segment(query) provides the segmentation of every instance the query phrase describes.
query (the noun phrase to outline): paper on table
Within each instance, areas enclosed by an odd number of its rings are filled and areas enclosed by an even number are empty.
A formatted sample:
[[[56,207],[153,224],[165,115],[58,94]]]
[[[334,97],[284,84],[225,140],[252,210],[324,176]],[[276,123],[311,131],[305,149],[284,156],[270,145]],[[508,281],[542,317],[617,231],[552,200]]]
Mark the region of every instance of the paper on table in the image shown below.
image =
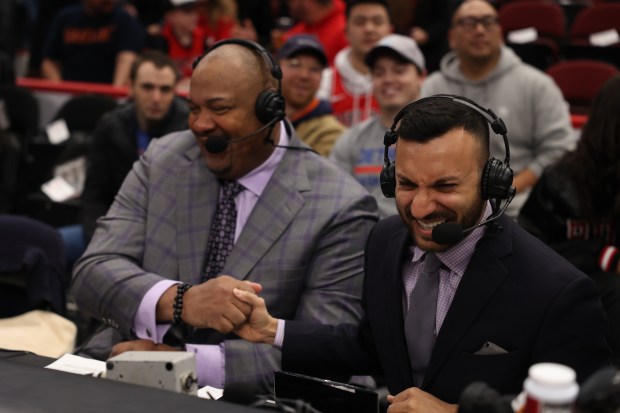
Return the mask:
[[[46,126],[46,130],[49,141],[53,144],[59,144],[65,141],[70,138],[70,132],[66,123],[64,119],[59,119],[51,123]]]
[[[41,186],[41,190],[54,202],[62,202],[72,198],[78,193],[63,177],[57,176],[52,179],[48,181]]]
[[[92,375],[97,377],[103,375],[106,370],[106,362],[82,357],[67,353],[62,356],[46,367],[47,368],[82,375]]]
[[[203,398],[215,400],[217,400],[221,398],[223,394],[223,391],[224,390],[209,386],[205,386],[205,387],[198,389],[197,394],[198,397]]]

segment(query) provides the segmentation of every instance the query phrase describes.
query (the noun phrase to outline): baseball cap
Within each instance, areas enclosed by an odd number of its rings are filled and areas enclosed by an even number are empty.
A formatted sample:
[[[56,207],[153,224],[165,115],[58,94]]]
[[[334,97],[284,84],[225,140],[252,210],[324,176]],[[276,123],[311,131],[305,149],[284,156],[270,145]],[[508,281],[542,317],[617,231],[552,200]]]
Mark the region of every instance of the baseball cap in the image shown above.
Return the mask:
[[[425,72],[425,59],[416,42],[411,37],[395,34],[391,34],[382,38],[365,57],[365,62],[369,67],[373,65],[377,58],[385,51],[393,51],[405,60],[414,64],[421,72]]]
[[[279,50],[276,55],[277,60],[288,58],[303,51],[308,52],[317,57],[323,66],[327,66],[327,58],[324,49],[322,45],[316,36],[305,34],[301,34],[290,37]]]

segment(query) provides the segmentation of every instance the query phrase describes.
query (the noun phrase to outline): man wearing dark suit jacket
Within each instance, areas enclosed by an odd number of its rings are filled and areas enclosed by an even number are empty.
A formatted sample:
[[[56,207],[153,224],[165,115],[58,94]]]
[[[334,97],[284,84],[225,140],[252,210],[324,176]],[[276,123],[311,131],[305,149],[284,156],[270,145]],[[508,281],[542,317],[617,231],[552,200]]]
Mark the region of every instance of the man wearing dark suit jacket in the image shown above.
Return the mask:
[[[290,126],[284,122],[284,107],[275,78],[279,70],[266,51],[251,43],[229,40],[212,47],[195,66],[189,90],[189,131],[174,133],[152,142],[127,177],[106,217],[100,219],[91,244],[75,267],[72,290],[80,308],[104,320],[109,327],[84,345],[82,352],[105,360],[114,344],[113,355],[128,350],[174,350],[163,342],[185,325],[197,330],[185,336],[185,349],[196,354],[200,384],[222,388],[227,382],[252,381],[259,391],[269,391],[275,369],[280,368],[280,351],[268,345],[255,345],[228,335],[250,312],[250,307],[232,295],[233,288],[250,289],[260,283],[267,302],[280,317],[318,323],[358,323],[361,317],[361,299],[364,241],[377,219],[376,202],[360,185],[328,160],[315,153],[294,135]],[[231,201],[226,189],[236,182],[241,185]],[[236,207],[236,218],[231,217],[230,202]],[[226,238],[235,240],[224,249]],[[228,207],[219,206],[226,198]]]
[[[530,365],[540,362],[555,362],[573,367],[580,382],[611,360],[605,336],[605,318],[596,288],[591,280],[508,218],[500,217],[494,225],[485,225],[468,232],[462,239],[451,244],[439,244],[432,237],[434,227],[444,222],[460,224],[464,228],[471,228],[501,210],[483,198],[483,171],[489,156],[489,127],[482,114],[468,106],[466,98],[444,97],[422,99],[407,106],[396,133],[395,194],[399,215],[382,220],[372,231],[365,251],[365,278],[362,305],[366,313],[360,325],[319,326],[295,321],[282,321],[268,316],[262,297],[236,289],[233,294],[254,306],[249,323],[237,329],[237,333],[247,339],[282,346],[283,368],[319,376],[338,373],[363,374],[383,372],[389,391],[389,412],[455,412],[461,391],[472,381],[483,381],[503,394],[520,393]],[[404,322],[412,308],[409,301],[421,276],[421,267],[432,254],[441,260],[436,308],[427,310],[435,315],[432,352],[418,384],[411,363],[411,342],[418,341],[415,330],[411,339]]]

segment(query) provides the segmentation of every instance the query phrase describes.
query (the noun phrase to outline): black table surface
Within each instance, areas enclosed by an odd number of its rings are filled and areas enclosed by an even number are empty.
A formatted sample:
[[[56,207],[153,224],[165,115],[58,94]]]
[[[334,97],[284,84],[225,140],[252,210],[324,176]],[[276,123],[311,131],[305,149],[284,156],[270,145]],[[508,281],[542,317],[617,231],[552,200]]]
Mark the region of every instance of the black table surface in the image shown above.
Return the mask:
[[[245,413],[260,412],[261,410],[220,401],[214,401],[177,393],[171,391],[75,374],[43,368],[55,360],[30,353],[0,350],[0,408],[2,412],[21,413],[29,412],[64,413],[68,412],[93,413],[106,412],[121,413],[128,412],[169,413],[177,411],[188,412],[200,412]]]

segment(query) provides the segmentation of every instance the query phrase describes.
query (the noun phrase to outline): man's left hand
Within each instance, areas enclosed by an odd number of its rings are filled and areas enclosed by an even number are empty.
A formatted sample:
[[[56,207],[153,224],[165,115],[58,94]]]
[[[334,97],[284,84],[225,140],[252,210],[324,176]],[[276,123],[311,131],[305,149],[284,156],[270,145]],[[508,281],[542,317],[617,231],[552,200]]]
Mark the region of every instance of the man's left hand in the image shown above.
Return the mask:
[[[109,357],[113,357],[119,354],[123,353],[127,351],[181,351],[174,347],[164,344],[157,344],[149,340],[143,339],[130,341],[121,342],[113,346],[112,350]]]
[[[390,404],[387,411],[389,413],[398,413],[402,412],[413,413],[456,413],[458,409],[458,405],[450,404],[446,403],[430,394],[415,387],[411,387],[394,396],[388,394],[387,399]]]

